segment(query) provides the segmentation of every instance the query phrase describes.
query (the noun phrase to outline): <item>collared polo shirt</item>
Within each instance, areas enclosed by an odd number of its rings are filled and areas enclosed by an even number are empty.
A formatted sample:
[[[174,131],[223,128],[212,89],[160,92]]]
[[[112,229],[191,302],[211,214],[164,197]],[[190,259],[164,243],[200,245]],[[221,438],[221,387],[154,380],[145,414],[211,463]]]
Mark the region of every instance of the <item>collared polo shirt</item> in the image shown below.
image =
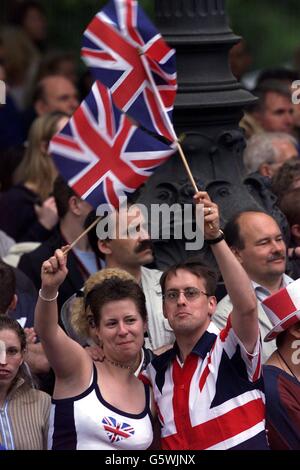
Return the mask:
[[[166,450],[241,449],[252,450],[256,449],[267,450],[268,446],[265,431],[265,402],[261,372],[261,355],[259,338],[253,355],[248,353],[234,331],[229,317],[225,328],[217,334],[211,325],[199,340],[185,361],[181,364],[177,345],[160,356],[156,357],[143,373],[144,377],[152,384],[160,422],[161,424],[162,448]]]
[[[271,295],[271,292],[266,288],[262,286],[254,281],[251,281],[257,298],[260,302],[264,301],[267,297]],[[282,276],[282,279],[281,283],[280,288],[284,288],[285,287],[292,282],[293,282],[293,279],[284,273]]]

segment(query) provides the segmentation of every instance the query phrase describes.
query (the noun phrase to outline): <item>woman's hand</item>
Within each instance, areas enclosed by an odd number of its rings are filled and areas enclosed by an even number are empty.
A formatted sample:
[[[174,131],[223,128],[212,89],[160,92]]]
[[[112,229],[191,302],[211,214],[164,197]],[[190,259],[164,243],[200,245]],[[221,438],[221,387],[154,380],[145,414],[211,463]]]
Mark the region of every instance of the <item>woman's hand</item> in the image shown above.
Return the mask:
[[[102,347],[97,345],[92,345],[94,346],[87,346],[85,349],[85,350],[89,355],[93,361],[96,361],[103,362],[105,357]]]
[[[39,222],[42,226],[48,230],[52,230],[54,227],[58,222],[58,217],[57,208],[54,197],[52,196],[45,200],[41,206],[37,205],[35,205],[35,211]]]
[[[194,199],[196,203],[196,211],[198,203],[203,205],[204,227],[204,239],[213,239],[217,238],[220,234],[219,210],[217,204],[213,203],[210,198],[207,192],[203,191],[199,191],[194,195]]]
[[[57,292],[59,287],[64,281],[68,273],[68,270],[66,265],[67,257],[63,252],[69,247],[66,246],[61,249],[56,250],[54,255],[42,264],[41,275],[41,279],[42,283],[41,289],[45,297],[50,297]]]

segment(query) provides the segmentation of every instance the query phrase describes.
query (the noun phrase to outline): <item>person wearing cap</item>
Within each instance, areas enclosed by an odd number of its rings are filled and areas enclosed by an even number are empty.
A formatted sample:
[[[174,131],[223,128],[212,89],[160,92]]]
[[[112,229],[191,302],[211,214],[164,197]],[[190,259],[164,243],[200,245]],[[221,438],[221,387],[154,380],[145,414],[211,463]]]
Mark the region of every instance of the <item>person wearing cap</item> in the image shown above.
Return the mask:
[[[300,450],[300,278],[269,297],[262,302],[262,306],[273,327],[264,339],[265,342],[276,341],[276,349],[270,357],[264,367],[264,375],[267,419],[268,439],[272,450]]]

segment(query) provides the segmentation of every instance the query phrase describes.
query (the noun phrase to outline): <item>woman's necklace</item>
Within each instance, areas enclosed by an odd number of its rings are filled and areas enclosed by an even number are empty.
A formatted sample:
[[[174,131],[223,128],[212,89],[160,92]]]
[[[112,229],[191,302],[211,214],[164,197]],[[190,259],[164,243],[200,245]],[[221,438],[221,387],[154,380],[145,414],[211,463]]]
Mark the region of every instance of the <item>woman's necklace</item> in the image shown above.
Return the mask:
[[[132,370],[132,366],[122,364],[118,362],[113,361],[109,359],[106,357],[104,357],[104,361],[105,360],[114,366],[117,367],[124,369],[130,370],[131,368]]]
[[[281,361],[282,361],[286,367],[290,372],[295,379],[299,382],[299,379],[298,378],[288,364],[278,349],[277,348],[277,353],[279,357],[281,363]]]

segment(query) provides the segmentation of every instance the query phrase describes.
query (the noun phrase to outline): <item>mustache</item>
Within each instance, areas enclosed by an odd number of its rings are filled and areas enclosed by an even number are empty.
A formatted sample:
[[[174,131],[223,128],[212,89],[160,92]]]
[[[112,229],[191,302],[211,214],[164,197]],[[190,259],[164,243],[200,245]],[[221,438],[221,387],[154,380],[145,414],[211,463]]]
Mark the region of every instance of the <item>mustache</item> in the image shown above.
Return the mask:
[[[136,252],[134,253],[139,253],[144,251],[148,249],[152,249],[150,250],[153,251],[153,244],[151,240],[143,240],[137,245],[134,251]]]
[[[271,262],[277,260],[285,260],[286,258],[287,257],[283,254],[279,253],[276,253],[272,255],[268,258],[268,262]]]

